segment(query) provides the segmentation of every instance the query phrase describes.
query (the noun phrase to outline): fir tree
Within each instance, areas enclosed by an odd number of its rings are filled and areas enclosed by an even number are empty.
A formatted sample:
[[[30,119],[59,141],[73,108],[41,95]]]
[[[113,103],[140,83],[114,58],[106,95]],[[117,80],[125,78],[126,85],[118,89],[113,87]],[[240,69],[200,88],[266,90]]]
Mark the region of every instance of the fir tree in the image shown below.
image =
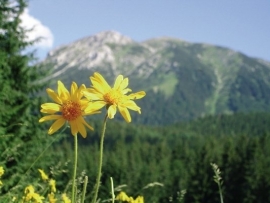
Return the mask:
[[[3,186],[2,191],[7,191],[16,186],[21,185],[22,179],[27,171],[44,147],[49,138],[46,134],[40,131],[38,122],[39,106],[39,99],[36,95],[42,89],[44,89],[43,85],[36,82],[40,77],[40,69],[34,65],[33,53],[26,53],[26,49],[33,43],[28,41],[26,36],[27,30],[21,26],[21,19],[20,17],[27,6],[26,0],[0,0],[0,88],[0,148],[1,154],[0,163],[5,166],[6,170],[5,177],[7,180]]]

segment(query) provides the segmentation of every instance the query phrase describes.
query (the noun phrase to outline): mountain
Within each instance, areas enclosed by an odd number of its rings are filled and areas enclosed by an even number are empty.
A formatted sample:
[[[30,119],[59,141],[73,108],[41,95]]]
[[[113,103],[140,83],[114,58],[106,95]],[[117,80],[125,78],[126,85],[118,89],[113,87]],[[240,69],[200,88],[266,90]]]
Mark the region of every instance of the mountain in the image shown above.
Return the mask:
[[[210,115],[223,114],[231,114],[235,112],[270,112],[270,63],[256,58],[249,57],[242,53],[223,47],[200,43],[190,43],[182,40],[165,37],[152,39],[142,42],[137,42],[114,31],[106,31],[79,40],[51,51],[42,63],[43,67],[51,70],[51,75],[43,80],[51,81],[62,80],[66,85],[70,85],[71,81],[75,81],[80,84],[90,85],[89,77],[97,70],[112,84],[116,76],[120,74],[129,77],[130,85],[133,91],[146,90],[147,96],[137,102],[142,108],[142,115],[132,114],[133,122],[155,125],[163,125]]]

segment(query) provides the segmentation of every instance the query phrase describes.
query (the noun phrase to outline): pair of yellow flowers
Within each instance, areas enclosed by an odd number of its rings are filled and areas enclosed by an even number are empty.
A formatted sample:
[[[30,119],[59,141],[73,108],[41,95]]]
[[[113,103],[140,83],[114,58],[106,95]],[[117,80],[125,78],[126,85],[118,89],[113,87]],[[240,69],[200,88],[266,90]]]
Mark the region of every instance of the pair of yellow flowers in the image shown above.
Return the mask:
[[[66,88],[62,82],[58,80],[58,88],[57,93],[53,90],[49,88],[46,90],[50,98],[56,103],[45,103],[41,105],[41,113],[51,114],[43,117],[38,122],[42,122],[50,120],[56,120],[49,129],[48,134],[52,134],[58,130],[67,122],[68,122],[71,128],[71,132],[74,136],[79,133],[85,138],[87,134],[86,131],[85,126],[92,130],[94,129],[85,121],[84,116],[100,113],[100,109],[106,106],[107,110],[107,114],[110,119],[114,118],[117,108],[127,122],[131,122],[131,117],[128,109],[141,113],[140,108],[133,100],[142,98],[147,94],[143,91],[127,94],[133,90],[128,88],[128,78],[124,78],[123,75],[119,75],[116,79],[113,87],[109,86],[108,84],[101,74],[95,72],[90,78],[93,87],[87,88],[84,84],[79,87],[74,81],[71,86],[70,93]]]

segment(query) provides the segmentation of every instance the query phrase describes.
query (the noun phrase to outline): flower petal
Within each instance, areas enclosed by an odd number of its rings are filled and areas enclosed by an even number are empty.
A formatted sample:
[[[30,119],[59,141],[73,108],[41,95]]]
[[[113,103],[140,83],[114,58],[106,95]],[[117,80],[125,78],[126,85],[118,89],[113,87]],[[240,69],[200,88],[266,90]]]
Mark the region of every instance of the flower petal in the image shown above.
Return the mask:
[[[74,134],[74,136],[78,134],[78,130],[77,123],[76,124],[75,120],[71,121],[69,121],[70,126],[71,128],[71,132],[73,136]]]
[[[127,108],[126,107],[118,106],[119,111],[125,120],[125,121],[129,123],[130,121],[131,123],[131,117],[129,112]]]
[[[96,91],[97,92],[101,93],[102,95],[105,94],[109,91],[110,91],[111,88],[105,88],[101,83],[97,82],[93,82],[92,81],[93,87]]]
[[[42,112],[46,113],[46,109],[47,110],[50,112],[54,112],[52,111],[56,112],[60,112],[61,110],[61,106],[59,104],[53,103],[45,103],[41,105],[42,110],[43,110]]]
[[[141,113],[140,109],[142,109],[138,106],[137,105],[134,101],[130,100],[127,101],[120,105],[119,106],[128,108],[135,111],[139,112],[139,115]]]
[[[79,101],[81,108],[81,110],[83,110],[88,107],[88,106],[90,102],[87,98],[84,98],[80,100]]]
[[[91,114],[91,113],[96,111],[100,109],[106,105],[106,102],[104,101],[98,101],[94,102],[89,103],[89,104],[85,109],[84,111],[86,116],[86,114]]]
[[[58,84],[58,94],[62,101],[63,99],[64,101],[68,99],[69,97],[70,99],[70,94],[69,92],[61,81],[59,79]]]
[[[77,99],[77,93],[78,87],[76,83],[74,82],[72,82],[70,91],[71,97],[71,98],[73,101]]]
[[[50,135],[57,131],[59,129],[65,124],[66,120],[62,118],[61,118],[57,120],[53,123],[48,132],[49,135],[50,133]]]
[[[93,74],[95,76],[91,77],[90,78],[91,82],[93,83],[93,82],[94,81],[98,82],[103,88],[105,91],[109,91],[111,88],[109,85],[100,73],[96,72]],[[92,81],[92,78],[94,80]]]
[[[87,127],[91,130],[93,131],[95,129],[87,123],[83,117],[78,118],[80,119],[80,123],[81,122]]]
[[[129,99],[139,99],[143,98],[146,94],[144,91],[140,91],[140,92],[133,93],[129,95],[128,96]]]
[[[62,100],[60,98],[55,92],[55,91],[49,88],[47,88],[46,91],[50,98],[55,102],[59,104],[62,104]]]
[[[82,120],[78,119],[75,121],[78,127],[78,131],[79,131],[83,138],[86,138],[87,134],[85,127],[81,121]]]
[[[125,78],[121,83],[119,87],[119,90],[122,91],[123,90],[128,86],[129,82],[128,78]]]
[[[117,111],[116,106],[117,105],[110,105],[108,109],[108,116],[110,119],[114,118],[114,116],[116,113],[116,109]]]
[[[133,91],[129,88],[125,88],[127,89],[124,89],[120,92],[125,95],[126,94],[129,92],[131,92]]]
[[[45,116],[39,119],[39,122],[45,122],[43,121],[53,120],[60,119],[63,117],[60,115],[49,115]]]
[[[80,100],[84,95],[83,96],[83,91],[86,90],[86,86],[83,84],[82,84],[77,91],[77,98]]]
[[[88,90],[83,91],[84,96],[89,100],[91,101],[96,100],[103,100],[103,93],[101,93],[97,91],[95,90],[97,89],[91,88],[86,89]]]
[[[113,88],[117,90],[119,89],[121,82],[122,84],[123,79],[123,75],[118,75],[115,81]]]
[[[40,112],[48,114],[54,114],[60,111],[56,111],[51,109],[41,109]]]

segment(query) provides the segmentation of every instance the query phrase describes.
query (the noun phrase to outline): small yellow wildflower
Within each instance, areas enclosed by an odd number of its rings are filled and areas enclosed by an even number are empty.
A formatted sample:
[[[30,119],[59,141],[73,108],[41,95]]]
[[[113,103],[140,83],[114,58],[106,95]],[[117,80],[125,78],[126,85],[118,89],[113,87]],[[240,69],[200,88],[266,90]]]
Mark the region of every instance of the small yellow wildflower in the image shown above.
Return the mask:
[[[38,170],[40,173],[42,180],[47,181],[49,179],[47,175],[42,169],[38,169]]]
[[[49,195],[48,193],[49,203],[56,203],[57,201],[58,200],[54,197],[54,193],[50,193]]]
[[[96,101],[95,103],[99,104],[101,108],[106,105],[108,109],[108,116],[111,120],[116,115],[117,107],[126,122],[131,122],[131,117],[128,109],[136,111],[140,114],[141,113],[140,108],[133,100],[142,98],[147,94],[143,91],[142,91],[127,95],[127,93],[132,91],[131,89],[127,88],[128,84],[128,78],[124,78],[123,75],[119,75],[116,79],[113,87],[110,87],[106,81],[101,74],[95,72],[93,76],[89,77],[92,83],[92,88],[88,88],[87,91],[84,91],[84,95],[91,101]]]
[[[128,197],[128,195],[124,192],[122,191],[117,195],[116,200],[122,201],[130,203],[144,203],[144,199],[143,196],[138,196],[134,201],[133,197]]]
[[[67,196],[65,193],[63,194],[62,195],[62,199],[64,202],[65,203],[71,203],[71,201]]]
[[[47,93],[55,103],[45,103],[41,105],[41,112],[43,113],[52,114],[42,117],[38,122],[42,122],[50,120],[56,120],[49,129],[48,134],[52,134],[58,130],[67,122],[70,124],[71,130],[72,135],[76,135],[78,132],[85,138],[87,134],[86,131],[85,126],[92,130],[94,129],[84,120],[83,116],[88,115],[99,113],[98,109],[100,109],[99,105],[88,101],[87,99],[83,98],[82,90],[86,90],[85,85],[81,85],[79,88],[75,82],[72,83],[70,93],[61,81],[58,81],[58,91],[57,93],[51,89],[47,87]]]
[[[34,188],[32,185],[30,185],[25,188],[25,192],[26,196],[24,198],[25,202],[26,201],[34,200],[35,202],[36,203],[42,203],[42,200],[45,198],[41,196],[37,193],[35,193]]]
[[[135,201],[135,203],[144,203],[144,199],[143,196],[138,196]]]
[[[49,182],[50,187],[51,185],[51,192],[55,193],[56,191],[56,181],[54,179],[50,179]]]
[[[31,185],[30,185],[26,187],[25,190],[25,194],[32,193],[34,193],[34,187]]]
[[[35,200],[35,203],[42,203],[42,200],[45,199],[42,195],[41,197],[38,193],[33,193],[32,195],[32,199]]]
[[[116,197],[116,200],[125,201],[130,201],[130,197],[128,197],[128,196],[125,192],[121,191]]]
[[[5,172],[3,167],[1,165],[0,170],[0,178],[4,173]]]

